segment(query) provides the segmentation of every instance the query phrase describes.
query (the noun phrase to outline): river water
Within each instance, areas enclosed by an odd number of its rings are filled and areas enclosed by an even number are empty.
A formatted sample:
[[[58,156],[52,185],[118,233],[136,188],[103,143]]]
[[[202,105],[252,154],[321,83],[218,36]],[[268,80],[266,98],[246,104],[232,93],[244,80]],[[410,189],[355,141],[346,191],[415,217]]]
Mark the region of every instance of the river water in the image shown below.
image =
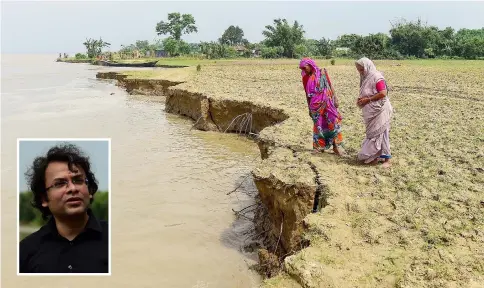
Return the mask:
[[[131,96],[111,82],[95,79],[96,72],[117,69],[82,64],[54,63],[55,55],[2,55],[1,92],[1,186],[2,262],[1,287],[105,287],[255,287],[261,280],[248,266],[256,261],[255,255],[241,252],[241,248],[251,224],[246,220],[236,220],[231,209],[240,209],[251,204],[252,200],[243,193],[227,195],[253,167],[259,153],[254,143],[232,135],[191,130],[192,122],[175,115],[165,114],[162,97]],[[112,138],[111,251],[112,276],[40,277],[17,276],[16,187],[16,138]],[[241,187],[242,191],[256,189],[250,180]]]

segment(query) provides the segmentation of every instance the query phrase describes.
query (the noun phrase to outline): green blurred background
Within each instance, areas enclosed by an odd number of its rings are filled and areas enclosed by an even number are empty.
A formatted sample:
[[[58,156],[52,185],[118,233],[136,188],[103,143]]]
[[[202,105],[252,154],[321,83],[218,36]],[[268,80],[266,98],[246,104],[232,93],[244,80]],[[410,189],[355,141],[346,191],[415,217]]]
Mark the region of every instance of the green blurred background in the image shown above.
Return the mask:
[[[33,192],[20,192],[19,195],[19,236],[20,240],[37,230],[46,223],[42,218],[40,211],[39,211],[31,205],[33,198]],[[95,193],[93,202],[90,206],[95,216],[99,219],[108,221],[109,211],[109,193],[106,191],[99,191]]]

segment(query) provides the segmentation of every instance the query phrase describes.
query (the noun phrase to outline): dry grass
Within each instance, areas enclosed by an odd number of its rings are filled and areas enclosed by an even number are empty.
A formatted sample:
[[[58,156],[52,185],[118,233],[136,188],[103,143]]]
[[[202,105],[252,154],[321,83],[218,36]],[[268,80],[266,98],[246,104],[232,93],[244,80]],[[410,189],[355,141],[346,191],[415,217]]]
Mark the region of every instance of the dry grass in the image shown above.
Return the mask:
[[[392,90],[389,95],[395,111],[391,133],[393,168],[387,171],[376,167],[359,167],[353,160],[365,135],[360,112],[355,103],[358,93],[358,75],[351,61],[337,61],[335,66],[328,65],[329,61],[317,61],[327,67],[340,99],[346,149],[351,158],[335,159],[332,155],[308,156],[316,166],[331,191],[329,205],[319,214],[308,215],[307,220],[311,228],[308,234],[312,245],[289,259],[294,274],[306,275],[308,283],[320,283],[318,279],[329,279],[338,287],[468,287],[472,284],[484,286],[484,82],[484,62],[471,61],[376,61],[377,67],[383,71]],[[240,62],[236,64],[203,66],[198,74],[193,66],[182,71],[190,72],[187,82],[176,87],[204,93],[212,97],[245,100],[272,105],[285,109],[291,118],[279,126],[266,129],[263,133],[281,143],[305,150],[311,147],[311,123],[308,116],[297,61],[287,60],[283,62],[269,61]],[[317,263],[318,267],[314,273],[304,274],[304,263]],[[273,287],[279,281],[269,280],[266,286]]]

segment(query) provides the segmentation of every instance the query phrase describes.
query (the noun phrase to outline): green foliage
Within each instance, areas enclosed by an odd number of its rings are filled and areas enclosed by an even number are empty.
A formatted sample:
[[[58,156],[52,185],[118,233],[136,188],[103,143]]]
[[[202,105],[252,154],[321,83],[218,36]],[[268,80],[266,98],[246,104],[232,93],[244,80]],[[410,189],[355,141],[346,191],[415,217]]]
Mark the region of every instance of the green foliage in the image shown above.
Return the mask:
[[[304,44],[306,48],[306,52],[307,56],[319,56],[319,49],[318,44],[319,46],[319,41],[314,39],[306,39],[304,43]]]
[[[93,213],[98,219],[108,221],[109,215],[109,193],[107,192],[97,192],[94,196],[94,200],[91,206]]]
[[[354,46],[354,43],[362,36],[355,34],[345,34],[340,36],[339,36],[335,42],[335,46],[337,47],[344,48],[350,48]]]
[[[335,64],[335,59],[331,59],[330,63],[332,63],[330,64],[334,66]]]
[[[267,28],[262,33],[265,37],[264,44],[268,47],[284,47],[283,56],[289,58],[294,58],[297,56],[295,52],[296,46],[304,43],[304,32],[303,27],[296,20],[292,26],[290,26],[286,19],[274,19],[274,26],[268,25],[264,28]],[[268,54],[272,54],[272,52]]]
[[[32,193],[20,193],[19,196],[19,219],[20,223],[29,223],[33,221],[36,217],[35,210],[32,206],[31,202],[33,197]]]
[[[169,37],[164,39],[162,43],[163,43],[164,50],[171,56],[178,56],[184,54],[190,54],[191,49],[189,44],[185,42],[182,40],[177,40],[171,37]]]
[[[296,45],[294,50],[294,54],[296,58],[300,58],[309,56],[307,46],[303,44],[298,44],[300,45]]]
[[[197,28],[195,25],[195,21],[194,17],[190,14],[185,14],[181,15],[181,14],[177,12],[175,13],[168,13],[168,22],[161,21],[157,24],[155,29],[158,35],[164,35],[168,34],[175,40],[180,40],[183,33],[184,34],[189,34],[194,32],[198,32]]]
[[[201,53],[205,55],[207,59],[233,58],[238,57],[237,52],[233,47],[215,42],[211,41],[213,42],[202,42],[200,45],[201,49]]]
[[[80,53],[76,53],[75,55],[75,59],[86,59],[88,58],[87,55]]]
[[[244,37],[244,33],[242,29],[238,26],[236,26],[230,25],[224,32],[222,36],[219,40],[220,45],[221,44],[230,45],[234,46],[235,45],[242,45],[247,43],[248,41],[247,40],[242,37]]]
[[[87,50],[87,54],[88,58],[96,58],[96,57],[101,55],[102,53],[102,49],[106,47],[108,47],[112,44],[103,41],[101,37],[99,40],[90,39],[89,37],[83,44],[86,48]]]
[[[322,38],[318,41],[317,48],[318,46],[318,55],[323,56],[331,56],[334,48],[334,45],[330,39]]]
[[[352,47],[350,47],[354,55],[358,57],[366,56],[374,59],[378,59],[385,58],[388,53],[387,53],[390,49],[391,38],[383,33],[375,34],[375,35],[371,34],[367,36],[357,38],[354,42]]]
[[[429,58],[449,56],[455,56],[462,57],[466,59],[475,59],[484,56],[484,28],[478,29],[462,29],[455,33],[453,28],[449,27],[441,30],[434,26],[424,25],[420,20],[413,22],[402,21],[394,25],[390,31],[392,44],[397,51],[406,56],[413,56],[419,58]]]
[[[280,58],[283,56],[284,56],[284,48],[280,46],[276,46],[278,47],[262,47],[261,51],[261,55],[262,57],[267,59]]]
[[[196,68],[197,72],[200,72],[201,70],[201,66],[199,63]]]
[[[462,29],[458,31],[455,35],[454,55],[468,59],[478,59],[484,57],[484,28],[479,29]]]
[[[148,51],[150,50],[150,44],[148,40],[137,40],[135,43],[135,47],[139,52],[144,54]]]
[[[33,194],[30,192],[23,192],[19,194],[19,222],[23,225],[28,225],[41,226],[45,224],[45,222],[42,218],[41,213],[37,209],[32,206]],[[108,221],[109,211],[109,193],[107,192],[98,191],[94,196],[94,200],[91,205],[91,209],[98,219],[104,220]]]
[[[304,38],[305,30],[296,20],[291,26],[286,19],[273,19],[273,25],[267,25],[262,33],[265,38],[261,43],[250,43],[244,36],[242,28],[232,25],[225,30],[218,42],[203,42],[199,44],[188,44],[180,39],[183,34],[198,32],[194,17],[190,14],[168,13],[168,20],[159,22],[156,26],[157,35],[167,34],[171,36],[152,44],[145,40],[126,46],[121,46],[120,55],[128,54],[136,49],[143,53],[163,48],[170,56],[191,55],[203,54],[208,59],[243,57],[252,57],[252,50],[260,50],[263,58],[298,58],[306,56],[313,57],[336,58],[356,58],[364,56],[374,59],[409,59],[430,58],[453,59],[484,59],[484,28],[478,29],[462,29],[456,32],[450,26],[443,29],[433,26],[428,26],[420,20],[414,21],[402,21],[392,24],[389,34],[381,33],[367,35],[347,34],[341,35],[335,40],[324,38],[317,40]],[[90,40],[83,44],[93,46],[88,49],[88,57],[93,58],[101,53],[100,48],[110,44],[97,40]],[[238,52],[229,46],[243,45],[247,50]],[[94,41],[99,42],[94,45]]]

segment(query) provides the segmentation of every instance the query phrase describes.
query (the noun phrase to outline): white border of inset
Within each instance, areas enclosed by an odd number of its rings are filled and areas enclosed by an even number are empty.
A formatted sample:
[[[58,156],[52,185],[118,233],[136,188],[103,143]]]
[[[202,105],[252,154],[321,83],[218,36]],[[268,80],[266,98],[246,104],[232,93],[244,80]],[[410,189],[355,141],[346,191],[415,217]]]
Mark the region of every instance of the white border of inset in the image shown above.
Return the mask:
[[[17,165],[16,169],[17,179],[17,202],[16,206],[17,216],[17,227],[16,231],[17,243],[17,257],[16,266],[17,276],[76,276],[97,276],[102,277],[107,276],[111,276],[112,272],[112,253],[111,246],[112,240],[111,236],[112,224],[112,209],[111,194],[112,196],[111,175],[112,171],[111,166],[111,138],[17,138]],[[108,143],[108,191],[109,195],[108,196],[109,201],[108,208],[109,219],[108,221],[109,231],[108,233],[109,237],[108,254],[109,268],[108,273],[19,273],[19,224],[19,182],[20,178],[19,171],[19,147],[20,141],[48,141],[65,142],[76,141],[80,142],[107,141]]]

